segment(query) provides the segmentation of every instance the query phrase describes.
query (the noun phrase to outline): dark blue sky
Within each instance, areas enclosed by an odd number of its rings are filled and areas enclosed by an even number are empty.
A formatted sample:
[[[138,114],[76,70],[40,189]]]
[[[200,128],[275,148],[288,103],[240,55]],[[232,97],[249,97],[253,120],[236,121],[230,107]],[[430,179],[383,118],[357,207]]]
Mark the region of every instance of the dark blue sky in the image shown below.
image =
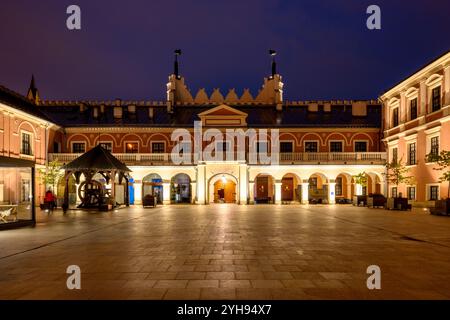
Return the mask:
[[[0,84],[22,93],[26,93],[31,73],[35,74],[38,88],[43,99],[164,99],[167,76],[172,71],[173,49],[182,48],[181,72],[193,94],[203,86],[210,92],[218,86],[225,95],[229,88],[236,88],[239,95],[246,86],[255,94],[270,71],[269,48],[277,49],[278,69],[284,78],[286,99],[352,99],[375,98],[383,91],[450,48],[449,25],[450,0],[391,0],[387,1],[343,0],[284,0],[202,0],[198,1],[160,0],[100,1],[72,0],[29,1],[21,0],[2,0],[0,6]],[[82,31],[69,31],[66,27],[66,7],[71,4],[78,4],[82,11]],[[371,4],[380,5],[382,12],[382,31],[371,31],[366,28],[366,8]]]

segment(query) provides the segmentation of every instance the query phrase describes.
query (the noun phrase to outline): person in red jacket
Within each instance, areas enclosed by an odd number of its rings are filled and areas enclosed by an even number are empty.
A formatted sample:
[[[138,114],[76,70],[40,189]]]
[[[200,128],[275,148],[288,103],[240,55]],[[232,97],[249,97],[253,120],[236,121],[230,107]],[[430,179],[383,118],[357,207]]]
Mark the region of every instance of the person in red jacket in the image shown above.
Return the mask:
[[[56,207],[56,198],[51,190],[49,189],[46,193],[44,199],[44,203],[49,205],[51,211],[52,210]]]

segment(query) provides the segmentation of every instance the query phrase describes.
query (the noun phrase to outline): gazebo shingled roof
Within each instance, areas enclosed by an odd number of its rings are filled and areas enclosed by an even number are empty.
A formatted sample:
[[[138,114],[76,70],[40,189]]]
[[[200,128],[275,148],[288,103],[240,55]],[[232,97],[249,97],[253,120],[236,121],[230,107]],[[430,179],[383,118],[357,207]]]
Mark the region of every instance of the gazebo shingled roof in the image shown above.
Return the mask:
[[[109,151],[98,145],[92,149],[62,167],[65,171],[81,171],[85,170],[94,171],[109,171],[113,170],[120,171],[125,173],[131,171],[127,166],[112,155]]]

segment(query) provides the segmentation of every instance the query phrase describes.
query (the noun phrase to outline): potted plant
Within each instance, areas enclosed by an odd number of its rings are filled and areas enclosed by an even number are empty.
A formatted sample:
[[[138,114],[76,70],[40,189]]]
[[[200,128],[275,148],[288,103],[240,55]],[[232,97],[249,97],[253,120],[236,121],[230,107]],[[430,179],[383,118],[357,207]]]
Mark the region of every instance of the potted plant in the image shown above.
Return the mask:
[[[448,182],[448,191],[446,199],[437,200],[435,203],[435,208],[431,209],[431,213],[438,214],[446,214],[446,215],[450,214],[450,172],[449,167],[450,169],[450,151],[443,150],[438,154],[431,154],[431,153],[426,156],[426,162],[433,162],[437,165],[432,169],[434,170],[443,171],[442,175],[439,178],[439,182]]]
[[[353,176],[353,180],[355,184],[361,186],[361,189],[357,188],[357,191],[353,198],[353,205],[357,205],[358,207],[362,202],[363,206],[367,204],[367,195],[363,195],[362,192],[362,188],[367,186],[367,182],[368,180],[366,172],[362,172],[358,174]]]
[[[408,175],[410,169],[403,164],[402,159],[398,160],[395,159],[391,162],[386,163],[386,173],[384,174],[388,183],[394,185],[398,189],[399,184],[411,184],[413,181],[413,177]],[[387,202],[387,209],[391,209],[408,210],[408,202],[407,198],[403,198],[401,192],[394,197],[388,197]]]

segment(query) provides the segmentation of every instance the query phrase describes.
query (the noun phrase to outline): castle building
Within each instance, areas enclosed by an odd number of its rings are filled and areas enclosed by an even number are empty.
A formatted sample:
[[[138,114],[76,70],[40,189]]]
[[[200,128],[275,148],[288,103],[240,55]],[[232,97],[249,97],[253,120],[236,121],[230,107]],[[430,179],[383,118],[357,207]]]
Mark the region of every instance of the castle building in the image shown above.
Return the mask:
[[[50,160],[57,159],[65,164],[99,144],[109,150],[132,170],[132,179],[131,201],[138,205],[146,195],[156,194],[160,203],[187,203],[206,204],[214,202],[229,202],[242,204],[267,203],[309,202],[334,203],[338,200],[347,199],[358,193],[384,193],[385,185],[383,176],[385,155],[381,132],[382,107],[378,101],[284,101],[283,96],[283,81],[273,62],[272,73],[264,81],[262,88],[254,97],[247,88],[240,95],[232,88],[225,95],[217,88],[210,95],[202,88],[193,96],[186,84],[184,77],[179,76],[177,61],[173,73],[169,76],[166,101],[57,101],[39,100],[37,104],[39,110],[49,115],[63,128],[54,138],[48,150]],[[196,156],[194,136],[195,122],[201,123],[203,131],[213,129],[226,134],[227,129],[256,130],[260,138],[267,131],[267,142],[246,142],[245,157],[209,161]],[[279,130],[279,160],[277,164],[248,161],[252,152],[272,149],[269,131]],[[184,141],[190,161],[174,163],[171,154],[177,142],[172,139],[174,131],[184,129],[192,135],[190,141]],[[359,186],[352,182],[352,176],[364,172],[368,174],[368,186]],[[218,151],[237,153],[237,147],[227,141],[215,146]],[[116,197],[118,202],[124,202],[120,185]],[[71,197],[73,205],[77,201],[74,193]],[[202,148],[208,144],[202,138]]]
[[[158,201],[164,204],[185,203],[198,204],[221,203],[253,204],[262,203],[342,203],[356,195],[376,193],[385,195],[402,192],[412,199],[422,202],[442,197],[448,190],[438,182],[438,173],[432,170],[433,165],[420,160],[428,152],[447,149],[446,143],[450,80],[448,53],[381,95],[380,99],[372,100],[288,101],[283,98],[284,84],[273,60],[271,74],[265,79],[259,92],[253,95],[247,88],[240,92],[232,88],[225,93],[218,88],[209,93],[203,88],[192,94],[184,77],[180,75],[177,61],[167,84],[166,101],[125,101],[118,99],[110,101],[59,101],[42,99],[33,77],[26,97],[0,86],[0,146],[2,151],[0,173],[0,203],[6,207],[16,204],[21,212],[43,201],[45,187],[35,171],[54,159],[66,164],[99,144],[132,169],[129,190],[120,184],[116,185],[115,199],[119,203],[124,203],[126,193],[131,203],[140,204],[146,196],[156,196]],[[394,156],[398,157],[407,152],[408,162],[418,179],[414,186],[388,186],[385,177],[385,162]],[[69,177],[69,203],[74,207],[80,200],[77,180]],[[244,150],[238,150],[238,142],[230,132],[256,133],[256,139],[244,138]],[[60,205],[64,192],[65,182],[61,178],[55,190]],[[368,177],[365,185],[357,184],[353,176],[363,173]],[[211,159],[201,156],[204,150],[212,150],[212,155],[227,155]],[[267,161],[261,154],[271,156],[276,149],[276,161]],[[176,161],[173,155],[180,156],[178,149],[181,145],[183,162]],[[181,132],[189,138],[178,139]],[[19,162],[27,171],[19,171]],[[106,184],[102,177],[93,177]]]

